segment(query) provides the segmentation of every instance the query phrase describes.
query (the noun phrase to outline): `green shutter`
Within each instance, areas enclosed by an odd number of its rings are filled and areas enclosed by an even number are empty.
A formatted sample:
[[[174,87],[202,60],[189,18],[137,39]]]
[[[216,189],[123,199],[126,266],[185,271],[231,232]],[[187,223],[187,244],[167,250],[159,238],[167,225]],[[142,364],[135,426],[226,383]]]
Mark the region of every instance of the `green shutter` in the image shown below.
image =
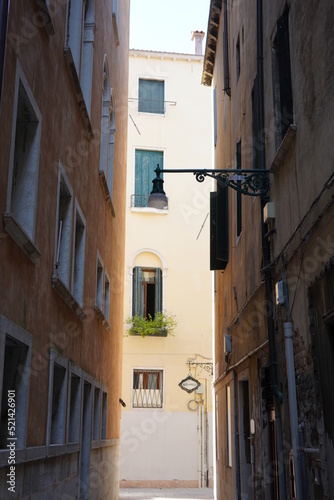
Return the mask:
[[[142,269],[139,267],[135,267],[133,270],[133,297],[132,304],[133,308],[132,312],[132,316],[137,316],[135,315],[144,316],[144,306],[143,301],[144,301],[142,281],[143,277]]]
[[[139,79],[139,94],[138,111],[151,113],[164,114],[164,81],[154,80],[149,80]]]
[[[155,272],[155,314],[162,311],[162,273],[161,269],[157,268]]]
[[[158,164],[161,169],[163,169],[163,151],[135,150],[135,207],[143,207],[147,206],[148,197],[152,190],[152,180],[156,177],[155,170]]]

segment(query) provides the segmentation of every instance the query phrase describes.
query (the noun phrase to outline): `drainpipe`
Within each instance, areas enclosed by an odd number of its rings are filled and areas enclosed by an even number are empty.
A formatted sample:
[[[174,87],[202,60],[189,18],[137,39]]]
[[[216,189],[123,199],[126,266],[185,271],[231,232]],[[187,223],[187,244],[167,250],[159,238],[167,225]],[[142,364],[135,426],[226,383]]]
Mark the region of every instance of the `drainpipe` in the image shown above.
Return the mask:
[[[198,488],[201,488],[202,471],[201,469],[202,459],[201,455],[202,449],[202,445],[201,441],[202,441],[201,421],[201,405],[199,405],[198,408]]]
[[[204,407],[202,403],[201,410],[201,425],[202,437],[201,435],[202,440],[201,459],[202,457],[201,468],[201,487],[203,488],[205,485],[205,433],[204,412]]]
[[[298,424],[297,402],[296,395],[296,384],[295,379],[294,358],[293,335],[292,323],[288,321],[284,323],[285,345],[287,370],[288,388],[289,401],[290,421],[291,436],[294,464],[294,465],[296,496],[297,500],[302,499],[301,492],[302,492],[300,472],[299,447]]]
[[[298,413],[297,402],[295,373],[294,358],[293,333],[290,311],[288,292],[285,269],[285,264],[283,259],[283,267],[282,272],[284,296],[284,302],[286,310],[287,320],[284,324],[285,346],[287,371],[288,391],[289,401],[290,423],[291,436],[294,465],[295,480],[296,496],[297,500],[304,498],[303,494],[301,472],[300,462],[299,443]]]
[[[234,425],[235,433],[234,431],[235,439],[235,465],[236,487],[236,496],[237,500],[241,500],[240,485],[240,467],[239,444],[239,436],[238,413],[237,395],[236,386],[236,373],[235,369],[232,370],[233,382],[233,388],[234,410]]]
[[[270,363],[271,386],[274,394],[275,408],[276,432],[276,441],[278,465],[279,483],[279,490],[280,500],[285,500],[286,496],[285,479],[283,457],[283,439],[282,434],[281,411],[280,407],[282,399],[282,395],[278,389],[277,368],[277,361],[275,339],[275,334],[273,313],[272,290],[272,279],[270,265],[270,249],[268,239],[264,236],[267,232],[267,226],[264,222],[263,216],[264,200],[261,200],[261,216],[262,246],[264,266],[266,301],[269,306],[267,314],[267,323]],[[265,153],[264,126],[264,103],[263,80],[263,17],[262,0],[257,0],[257,68],[258,90],[258,115],[259,129],[263,136],[259,155],[260,163],[259,168],[266,169]]]

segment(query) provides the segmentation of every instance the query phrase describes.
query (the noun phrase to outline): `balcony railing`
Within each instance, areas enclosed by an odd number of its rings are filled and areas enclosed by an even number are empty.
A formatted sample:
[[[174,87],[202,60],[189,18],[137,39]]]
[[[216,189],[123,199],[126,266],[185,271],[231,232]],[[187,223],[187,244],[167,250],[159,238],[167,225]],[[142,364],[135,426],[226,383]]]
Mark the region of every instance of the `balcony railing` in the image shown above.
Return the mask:
[[[148,201],[149,195],[138,195],[135,194],[131,195],[131,208],[143,208],[148,207]],[[167,206],[161,209],[162,210],[168,210],[168,204],[167,202]]]

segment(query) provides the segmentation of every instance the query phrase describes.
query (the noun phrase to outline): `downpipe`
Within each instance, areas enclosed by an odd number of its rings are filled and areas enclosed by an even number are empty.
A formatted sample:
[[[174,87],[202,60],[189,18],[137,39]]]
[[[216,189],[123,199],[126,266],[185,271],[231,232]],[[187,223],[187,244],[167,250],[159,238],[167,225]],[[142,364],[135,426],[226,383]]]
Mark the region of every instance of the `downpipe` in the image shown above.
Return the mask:
[[[285,348],[286,354],[287,374],[289,402],[290,420],[291,436],[294,465],[296,496],[296,500],[302,500],[303,496],[302,491],[302,484],[300,470],[299,440],[298,427],[298,413],[297,408],[296,385],[295,377],[294,358],[293,335],[292,323],[288,321],[284,323]]]
[[[268,241],[265,237],[267,230],[263,216],[263,210],[265,202],[261,199],[261,217],[262,247],[264,266],[265,284],[266,300],[271,309],[267,315],[267,325],[270,361],[270,372],[272,388],[275,396],[274,398],[276,427],[276,441],[278,465],[278,471],[279,493],[280,500],[286,500],[286,492],[283,453],[283,443],[281,413],[281,407],[282,395],[278,389],[277,376],[277,360],[276,353],[274,321],[273,316],[272,289],[272,279],[270,267],[270,249]],[[258,90],[258,120],[260,133],[264,132],[264,101],[263,78],[263,9],[262,0],[257,0],[256,6],[257,24],[257,68]],[[259,152],[260,168],[266,169],[265,146],[264,138]]]

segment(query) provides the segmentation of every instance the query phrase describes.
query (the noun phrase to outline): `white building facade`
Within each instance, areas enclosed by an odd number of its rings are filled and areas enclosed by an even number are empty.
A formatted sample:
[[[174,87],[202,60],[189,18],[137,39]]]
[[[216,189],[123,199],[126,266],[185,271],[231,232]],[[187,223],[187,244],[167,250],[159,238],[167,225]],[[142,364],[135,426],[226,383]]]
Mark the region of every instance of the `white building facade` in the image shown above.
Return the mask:
[[[212,278],[210,270],[209,239],[209,206],[211,181],[197,182],[192,174],[162,173],[167,200],[161,208],[148,208],[148,199],[157,166],[164,169],[193,169],[208,168],[211,162],[212,136],[212,102],[210,89],[201,86],[203,55],[197,55],[131,50],[129,70],[129,107],[125,295],[125,331],[123,361],[123,399],[126,404],[122,414],[120,480],[121,486],[205,487],[209,485],[212,477],[211,401],[212,363]],[[126,320],[135,316],[155,317],[161,311],[177,320],[177,325],[173,333],[149,335],[144,338],[139,335],[132,335]],[[190,374],[200,383],[199,389],[189,393],[178,384]],[[204,34],[196,31],[194,37],[202,40]]]

